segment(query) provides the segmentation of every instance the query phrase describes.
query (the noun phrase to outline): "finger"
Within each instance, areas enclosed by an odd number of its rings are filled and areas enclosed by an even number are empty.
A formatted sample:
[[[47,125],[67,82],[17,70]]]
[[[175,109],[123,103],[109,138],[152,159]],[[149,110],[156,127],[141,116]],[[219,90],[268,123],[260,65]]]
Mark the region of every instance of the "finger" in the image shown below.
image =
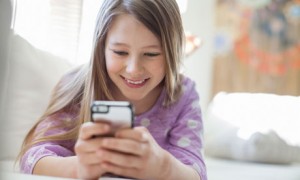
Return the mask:
[[[111,138],[106,138],[101,140],[101,147],[103,148],[112,150],[124,153],[136,155],[140,156],[143,155],[145,150],[146,150],[148,143],[143,143],[139,142],[129,139]]]
[[[135,140],[135,141],[146,142],[148,141],[149,132],[146,128],[142,127],[136,127],[133,129],[121,129],[116,132],[115,136],[119,138],[123,138]]]
[[[96,135],[103,135],[109,132],[110,126],[107,124],[103,123],[99,123],[87,122],[82,125],[79,132],[79,139],[86,140],[91,138]]]
[[[97,150],[101,147],[102,139],[103,138],[91,138],[93,139],[83,140],[78,140],[75,145],[75,150],[76,154],[86,153],[93,152]]]
[[[113,165],[115,164],[106,163],[102,163],[101,165],[101,169],[103,169],[105,171],[113,174],[127,177],[136,178],[140,179],[139,174],[141,173],[139,169],[135,168],[125,168],[121,166]]]
[[[118,166],[128,167],[133,168],[137,168],[142,166],[142,160],[140,157],[133,155],[121,153],[115,151],[111,151],[102,149],[103,150],[98,151],[97,154],[101,159],[102,162],[106,162],[117,165]]]

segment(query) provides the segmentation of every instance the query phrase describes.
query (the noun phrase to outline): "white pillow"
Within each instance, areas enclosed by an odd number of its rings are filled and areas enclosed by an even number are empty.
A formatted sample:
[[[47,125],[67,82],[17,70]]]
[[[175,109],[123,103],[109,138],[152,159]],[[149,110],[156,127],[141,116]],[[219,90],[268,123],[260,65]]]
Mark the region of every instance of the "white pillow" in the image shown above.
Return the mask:
[[[0,160],[6,159],[10,160],[15,159],[16,155],[19,153],[21,144],[25,136],[29,130],[41,115],[45,109],[48,103],[52,89],[61,77],[71,66],[69,63],[62,59],[32,47],[27,41],[16,35],[13,37],[10,58],[10,63],[8,89],[7,97],[5,102],[6,106],[6,114],[4,122],[1,126],[0,137],[1,135],[1,149]]]
[[[229,93],[221,92],[216,95],[210,104],[207,113],[205,124],[206,129],[205,138],[206,146],[205,150],[206,154],[214,156],[232,159],[269,163],[288,163],[300,160],[299,154],[300,150],[300,136],[299,132],[300,118],[300,97],[288,96],[283,96],[271,94],[255,93]]]

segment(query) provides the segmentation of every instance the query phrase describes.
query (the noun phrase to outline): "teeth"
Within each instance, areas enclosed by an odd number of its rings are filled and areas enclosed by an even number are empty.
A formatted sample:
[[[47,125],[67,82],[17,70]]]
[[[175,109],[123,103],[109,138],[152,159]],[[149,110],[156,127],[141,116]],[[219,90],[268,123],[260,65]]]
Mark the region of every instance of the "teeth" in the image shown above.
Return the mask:
[[[132,81],[128,79],[125,79],[128,83],[133,84],[137,84],[135,85],[140,84],[142,84],[145,80],[146,79],[139,81]]]

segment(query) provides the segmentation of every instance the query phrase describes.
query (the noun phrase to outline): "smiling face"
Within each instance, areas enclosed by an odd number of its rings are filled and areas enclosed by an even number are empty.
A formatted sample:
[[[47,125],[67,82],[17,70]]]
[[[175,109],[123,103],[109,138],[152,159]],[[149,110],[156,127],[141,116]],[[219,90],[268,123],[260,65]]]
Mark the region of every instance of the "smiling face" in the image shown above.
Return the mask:
[[[159,39],[148,29],[144,25],[131,15],[122,14],[115,18],[108,32],[105,45],[105,50],[106,66],[108,74],[113,83],[112,94],[116,100],[127,100],[133,102],[139,102],[150,103],[156,100],[160,93],[162,88],[160,85],[166,74],[165,69],[166,64],[165,63],[164,53],[161,46]]]

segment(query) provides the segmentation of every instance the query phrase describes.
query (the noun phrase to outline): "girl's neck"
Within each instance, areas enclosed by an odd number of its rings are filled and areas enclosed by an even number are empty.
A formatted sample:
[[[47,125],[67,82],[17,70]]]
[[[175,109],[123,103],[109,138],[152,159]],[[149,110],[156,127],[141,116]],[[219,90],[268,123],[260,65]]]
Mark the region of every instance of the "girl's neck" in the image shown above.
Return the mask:
[[[154,89],[153,89],[151,93],[147,95],[144,99],[137,101],[131,101],[135,109],[135,115],[139,115],[146,112],[152,108],[155,104],[160,95],[161,91],[162,91],[162,87],[158,87]]]
[[[161,93],[163,88],[164,87],[160,84],[155,88],[147,95],[142,99],[140,100],[129,100],[125,97],[121,95],[118,93],[116,94],[119,94],[119,96],[115,96],[114,94],[115,99],[118,100],[122,101],[122,100],[126,101],[130,101],[134,107],[135,112],[135,115],[139,115],[146,112],[152,108],[155,104]]]

